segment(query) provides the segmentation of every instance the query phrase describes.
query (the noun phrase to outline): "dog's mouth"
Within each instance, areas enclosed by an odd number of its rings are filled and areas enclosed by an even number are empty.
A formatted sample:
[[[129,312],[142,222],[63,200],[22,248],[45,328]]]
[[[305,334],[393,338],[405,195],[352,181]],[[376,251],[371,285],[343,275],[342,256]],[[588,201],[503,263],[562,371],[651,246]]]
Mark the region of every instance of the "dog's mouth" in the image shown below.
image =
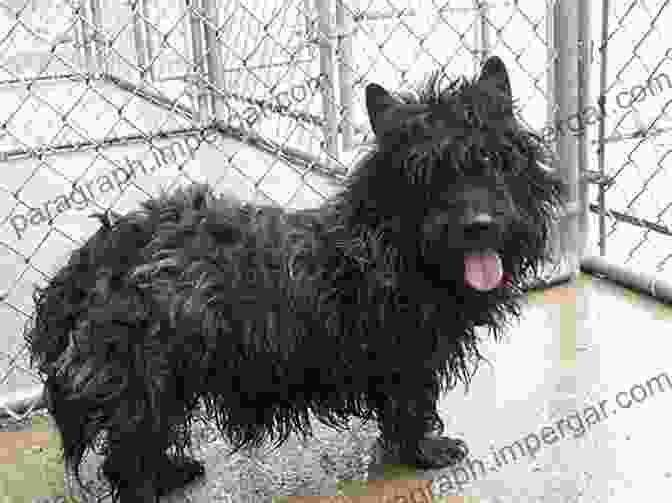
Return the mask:
[[[472,288],[481,292],[487,292],[499,287],[503,281],[504,275],[503,264],[500,256],[495,250],[487,249],[489,250],[469,252],[465,255],[464,262],[464,273],[465,283]]]

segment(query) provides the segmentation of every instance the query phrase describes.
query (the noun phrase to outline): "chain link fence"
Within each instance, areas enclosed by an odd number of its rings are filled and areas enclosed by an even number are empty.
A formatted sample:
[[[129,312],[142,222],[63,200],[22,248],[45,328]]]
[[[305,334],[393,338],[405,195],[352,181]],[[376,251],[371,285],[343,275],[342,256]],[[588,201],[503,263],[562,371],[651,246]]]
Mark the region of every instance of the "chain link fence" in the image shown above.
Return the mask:
[[[591,218],[591,251],[638,270],[655,274],[667,280],[672,279],[672,199],[669,188],[672,184],[672,173],[669,156],[672,151],[672,117],[668,108],[672,100],[672,47],[664,32],[672,21],[672,8],[667,0],[653,1],[606,1],[594,3],[594,65],[599,78],[594,79],[593,94],[598,98],[579,114],[573,124],[569,121],[565,126],[586,131],[592,143],[590,165],[595,183],[589,187],[589,209],[593,214]]]
[[[474,74],[487,54],[499,54],[509,68],[520,114],[531,127],[541,130],[556,113],[551,71],[556,54],[548,41],[552,3],[534,1],[356,0],[145,0],[0,0],[0,163],[3,175],[0,179],[0,294],[4,335],[0,340],[0,396],[10,397],[8,403],[34,405],[39,383],[29,368],[21,330],[31,313],[33,284],[43,284],[66,259],[99,226],[92,213],[129,211],[158,190],[197,181],[208,181],[219,192],[231,193],[242,199],[299,208],[317,205],[338,186],[350,165],[372,141],[363,105],[364,86],[372,80],[392,90],[407,88],[439,68],[449,75]],[[5,408],[10,416],[24,412],[15,406]]]

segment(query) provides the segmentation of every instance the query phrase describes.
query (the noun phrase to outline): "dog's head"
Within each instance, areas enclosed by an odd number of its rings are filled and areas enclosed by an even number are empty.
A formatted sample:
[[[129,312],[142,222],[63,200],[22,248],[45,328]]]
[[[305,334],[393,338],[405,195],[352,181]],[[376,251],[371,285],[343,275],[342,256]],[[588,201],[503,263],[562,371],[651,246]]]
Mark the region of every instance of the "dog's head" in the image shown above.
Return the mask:
[[[395,98],[379,85],[371,84],[366,88],[366,107],[376,139],[376,148],[353,175],[345,192],[353,222],[383,244],[387,254],[393,249],[408,270],[415,270],[436,285],[450,286],[480,294],[504,288],[508,284],[517,284],[547,257],[551,223],[555,212],[561,205],[565,187],[561,180],[541,164],[548,160],[547,149],[540,137],[524,129],[515,116],[509,77],[502,60],[492,56],[484,65],[481,74],[471,81],[457,80],[441,90],[436,74],[416,95]]]

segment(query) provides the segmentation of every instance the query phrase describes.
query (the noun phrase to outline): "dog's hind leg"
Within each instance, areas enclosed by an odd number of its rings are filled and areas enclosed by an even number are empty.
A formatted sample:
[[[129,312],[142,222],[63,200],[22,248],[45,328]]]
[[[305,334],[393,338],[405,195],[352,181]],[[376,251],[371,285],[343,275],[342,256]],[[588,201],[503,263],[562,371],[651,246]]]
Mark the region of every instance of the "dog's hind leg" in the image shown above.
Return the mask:
[[[149,468],[141,468],[139,464],[147,464],[148,460],[142,463],[139,456],[133,453],[129,454],[121,450],[112,452],[105,461],[102,468],[103,473],[110,483],[118,492],[120,503],[155,503],[159,498],[169,494],[176,490],[181,488],[203,476],[205,472],[202,463],[190,458],[180,459],[174,458],[165,454],[154,461]]]
[[[185,456],[170,456],[166,451],[166,441],[144,426],[134,432],[126,431],[108,434],[109,450],[101,468],[103,473],[117,494],[121,503],[155,503],[159,498],[181,488],[204,475],[205,471],[202,463]]]
[[[152,346],[158,341],[146,341],[143,350],[132,352],[137,358],[126,360],[126,384],[108,409],[115,411],[107,422],[107,455],[101,468],[121,503],[154,503],[158,498],[186,485],[204,474],[203,464],[185,456],[185,449],[189,444],[189,431],[192,401],[186,401],[180,392],[182,386],[170,370],[171,357],[149,358]],[[147,358],[144,366],[140,364],[141,357]]]

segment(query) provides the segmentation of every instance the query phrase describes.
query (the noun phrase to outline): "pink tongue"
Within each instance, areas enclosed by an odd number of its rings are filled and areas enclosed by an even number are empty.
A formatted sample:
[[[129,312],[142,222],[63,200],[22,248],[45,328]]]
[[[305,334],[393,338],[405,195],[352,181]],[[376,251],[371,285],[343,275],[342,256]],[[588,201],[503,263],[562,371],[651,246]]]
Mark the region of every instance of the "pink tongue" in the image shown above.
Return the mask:
[[[483,252],[469,254],[465,256],[465,280],[468,285],[477,290],[482,291],[488,291],[498,287],[502,280],[503,276],[503,267],[501,259],[497,253],[491,250]]]

